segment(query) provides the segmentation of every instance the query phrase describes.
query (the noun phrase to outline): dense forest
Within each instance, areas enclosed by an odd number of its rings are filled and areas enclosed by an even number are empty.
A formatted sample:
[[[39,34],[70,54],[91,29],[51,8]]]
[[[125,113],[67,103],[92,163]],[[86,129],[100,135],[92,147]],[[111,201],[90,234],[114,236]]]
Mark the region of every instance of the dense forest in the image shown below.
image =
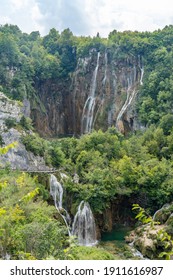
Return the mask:
[[[0,90],[10,98],[22,102],[26,97],[31,103],[31,118],[23,116],[18,123],[12,118],[6,119],[6,127],[23,131],[21,139],[27,150],[44,158],[47,165],[56,169],[55,174],[60,181],[59,172],[65,173],[68,177],[62,181],[65,190],[64,203],[70,215],[74,217],[79,203],[83,200],[87,201],[92,208],[100,238],[102,232],[111,230],[106,214],[109,209],[112,223],[127,223],[134,227],[135,222],[135,214],[132,210],[133,205],[140,205],[141,209],[145,209],[146,216],[152,217],[156,211],[166,204],[170,205],[173,200],[173,93],[173,26],[167,26],[163,29],[152,32],[113,31],[109,34],[108,39],[102,38],[98,34],[94,37],[75,37],[68,28],[60,33],[53,28],[48,35],[41,37],[38,31],[30,34],[22,33],[17,26],[5,25],[0,27]],[[32,110],[39,106],[44,113],[44,104],[40,103],[39,90],[38,84],[42,85],[48,81],[52,83],[70,80],[80,58],[87,57],[93,49],[100,53],[109,50],[110,58],[118,60],[120,65],[134,57],[141,58],[144,66],[144,78],[139,87],[139,93],[136,98],[135,109],[140,125],[140,130],[128,131],[125,135],[114,126],[103,129],[93,129],[91,133],[69,137],[41,137],[37,132],[37,128],[32,117]],[[0,258],[5,258],[9,255],[11,259],[117,259],[117,252],[109,252],[100,245],[93,247],[79,246],[75,238],[68,236],[67,230],[53,203],[49,193],[49,175],[45,174],[34,176],[19,170],[13,171],[8,164],[4,169],[0,170]],[[159,243],[152,258],[166,258],[172,249],[171,241],[173,237],[173,219],[169,219],[162,238],[158,236]],[[8,146],[4,145],[2,136],[0,135],[1,149],[0,154],[8,153],[8,149],[12,149],[14,144]],[[128,251],[122,258],[133,258]],[[76,173],[78,177],[78,181],[73,180]]]

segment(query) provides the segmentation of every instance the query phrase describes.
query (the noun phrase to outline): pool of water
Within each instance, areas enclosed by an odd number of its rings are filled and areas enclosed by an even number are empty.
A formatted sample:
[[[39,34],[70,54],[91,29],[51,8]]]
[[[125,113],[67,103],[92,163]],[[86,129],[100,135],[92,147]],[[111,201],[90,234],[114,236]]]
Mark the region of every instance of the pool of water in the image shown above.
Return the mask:
[[[133,229],[131,228],[120,224],[113,227],[113,231],[109,232],[102,233],[101,240],[101,246],[105,248],[105,249],[113,254],[117,255],[121,258],[119,259],[140,259],[142,258],[138,251],[136,250],[132,247],[126,244],[125,240],[125,236]]]
[[[121,225],[118,225],[114,226],[112,231],[110,232],[108,232],[102,233],[101,240],[104,241],[116,241],[125,242],[124,239],[125,237],[131,229],[132,228]]]

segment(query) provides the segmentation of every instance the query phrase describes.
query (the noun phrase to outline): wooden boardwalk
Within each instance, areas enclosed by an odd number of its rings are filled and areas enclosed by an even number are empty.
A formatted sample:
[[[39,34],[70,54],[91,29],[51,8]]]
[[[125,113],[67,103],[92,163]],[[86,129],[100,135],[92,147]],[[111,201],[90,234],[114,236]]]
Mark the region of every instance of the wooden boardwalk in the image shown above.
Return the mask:
[[[9,171],[17,171],[29,173],[54,173],[58,171],[61,171],[57,169],[43,170],[35,170],[25,169],[21,169],[9,168]],[[8,168],[4,168],[0,167],[0,170],[4,170]]]

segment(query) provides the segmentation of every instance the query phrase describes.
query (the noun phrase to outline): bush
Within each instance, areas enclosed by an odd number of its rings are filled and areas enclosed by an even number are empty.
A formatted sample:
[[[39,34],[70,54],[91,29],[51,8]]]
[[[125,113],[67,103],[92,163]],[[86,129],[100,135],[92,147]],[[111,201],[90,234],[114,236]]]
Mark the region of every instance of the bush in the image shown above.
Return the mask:
[[[20,120],[20,124],[24,129],[29,130],[33,129],[32,124],[32,120],[30,118],[23,116],[22,116]]]
[[[9,129],[16,126],[17,124],[16,119],[14,118],[8,118],[5,120],[5,124],[7,127]]]
[[[44,156],[45,150],[45,142],[47,142],[34,134],[31,135],[23,136],[22,141],[28,151],[30,151],[34,153],[34,155]]]

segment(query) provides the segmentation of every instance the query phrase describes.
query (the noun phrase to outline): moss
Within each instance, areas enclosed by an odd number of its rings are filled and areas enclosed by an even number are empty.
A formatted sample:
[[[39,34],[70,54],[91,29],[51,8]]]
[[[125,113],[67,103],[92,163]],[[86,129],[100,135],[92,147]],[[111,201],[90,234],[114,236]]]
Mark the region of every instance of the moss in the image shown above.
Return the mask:
[[[93,247],[88,247],[78,246],[73,248],[71,252],[72,255],[72,259],[79,260],[114,260],[115,258],[115,256],[104,249],[103,248]]]

